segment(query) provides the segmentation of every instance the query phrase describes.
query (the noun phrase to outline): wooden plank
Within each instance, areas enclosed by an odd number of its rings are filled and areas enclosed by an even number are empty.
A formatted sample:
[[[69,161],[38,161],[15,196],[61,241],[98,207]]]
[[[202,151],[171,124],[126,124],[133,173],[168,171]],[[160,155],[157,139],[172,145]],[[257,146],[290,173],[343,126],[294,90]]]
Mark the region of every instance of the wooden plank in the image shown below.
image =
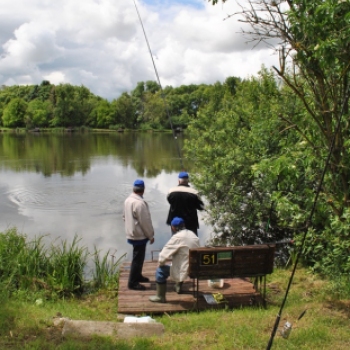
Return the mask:
[[[184,282],[183,287],[184,293],[178,295],[174,290],[174,283],[169,279],[167,285],[167,303],[152,303],[148,298],[156,293],[155,273],[157,265],[157,261],[145,261],[143,271],[143,275],[150,279],[150,283],[144,283],[146,291],[139,291],[129,290],[127,287],[129,273],[130,263],[126,262],[121,266],[119,279],[118,302],[118,312],[122,314],[138,315],[181,312],[188,311],[197,311],[197,301],[193,294],[193,282],[190,278]],[[235,278],[233,279],[225,279],[224,287],[221,289],[214,289],[208,286],[208,282],[205,280],[199,281],[199,284],[201,293],[214,293],[218,292],[222,293],[228,302],[227,306],[230,307],[248,306],[257,303],[261,303],[261,298],[260,294],[256,292],[249,278]],[[210,308],[223,308],[226,306],[221,304],[214,306],[209,306],[201,295],[198,301],[198,310],[202,310]]]

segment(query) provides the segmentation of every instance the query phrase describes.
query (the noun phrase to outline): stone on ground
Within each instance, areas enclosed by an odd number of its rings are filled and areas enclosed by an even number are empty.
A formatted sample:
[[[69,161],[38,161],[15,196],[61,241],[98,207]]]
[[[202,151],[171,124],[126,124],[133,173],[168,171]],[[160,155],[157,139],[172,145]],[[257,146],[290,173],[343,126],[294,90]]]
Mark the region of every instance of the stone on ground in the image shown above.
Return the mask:
[[[62,337],[72,336],[85,337],[89,337],[93,335],[105,336],[109,336],[126,339],[136,337],[144,337],[159,336],[164,333],[164,326],[160,323],[157,322],[153,323],[123,323],[119,322],[97,321],[74,320],[64,319],[64,324],[62,332]]]

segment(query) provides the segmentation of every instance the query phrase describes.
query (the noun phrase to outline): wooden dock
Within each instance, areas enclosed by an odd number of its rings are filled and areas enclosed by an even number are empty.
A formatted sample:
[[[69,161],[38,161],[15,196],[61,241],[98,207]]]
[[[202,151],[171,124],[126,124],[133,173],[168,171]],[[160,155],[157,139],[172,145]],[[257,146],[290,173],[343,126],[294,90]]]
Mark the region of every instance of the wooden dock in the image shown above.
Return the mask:
[[[118,303],[118,314],[136,315],[169,313],[191,311],[198,311],[212,308],[217,309],[228,307],[232,308],[244,306],[249,306],[262,304],[262,298],[260,293],[256,292],[253,285],[249,279],[233,278],[235,279],[225,279],[224,287],[220,289],[209,288],[207,280],[199,281],[199,291],[198,306],[196,296],[193,295],[193,279],[188,279],[183,283],[183,294],[177,294],[174,290],[174,283],[168,278],[166,299],[168,303],[156,303],[149,301],[149,297],[156,294],[155,272],[157,265],[157,261],[145,261],[143,271],[143,275],[151,280],[149,283],[142,283],[146,287],[146,291],[139,291],[129,290],[127,286],[130,266],[130,262],[125,262],[121,267],[119,280]],[[208,304],[202,294],[211,294],[221,292],[225,298],[226,302],[214,305]]]

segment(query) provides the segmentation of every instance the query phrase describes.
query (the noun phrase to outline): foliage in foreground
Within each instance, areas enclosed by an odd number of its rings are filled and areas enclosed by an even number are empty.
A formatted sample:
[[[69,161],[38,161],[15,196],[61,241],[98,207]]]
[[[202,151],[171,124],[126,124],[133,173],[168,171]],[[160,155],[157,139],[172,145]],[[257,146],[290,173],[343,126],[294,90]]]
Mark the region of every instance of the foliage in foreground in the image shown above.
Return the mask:
[[[95,350],[130,349],[158,350],[166,348],[173,349],[203,349],[210,350],[239,349],[262,350],[267,346],[276,317],[283,298],[290,274],[290,270],[276,270],[268,279],[268,309],[257,307],[247,307],[230,310],[208,310],[204,312],[188,312],[152,317],[165,326],[165,332],[162,337],[144,338],[135,338],[127,340],[119,340],[112,337],[93,337],[89,339],[62,338],[62,327],[54,324],[55,317],[61,316],[76,320],[117,321],[117,299],[115,293],[107,292],[85,295],[80,298],[45,301],[41,304],[35,302],[35,294],[29,293],[26,299],[14,298],[9,299],[6,293],[0,293],[1,302],[3,306],[0,310],[0,348],[13,349],[22,349],[59,350],[78,349]],[[273,343],[273,349],[293,350],[348,349],[350,345],[350,335],[348,331],[350,286],[343,283],[334,284],[326,280],[321,279],[303,269],[298,268],[284,308],[278,330]],[[293,323],[293,329],[288,339],[282,338],[279,331],[286,321]],[[305,316],[297,322],[298,316],[306,310]],[[336,292],[343,291],[341,295]]]
[[[213,206],[212,212],[224,231],[223,238],[245,241],[273,239],[281,234],[293,234],[300,245],[306,232],[307,239],[302,259],[314,269],[330,276],[350,273],[349,255],[350,169],[349,134],[350,30],[350,1],[323,0],[307,1],[301,0],[287,1],[248,0],[234,15],[246,25],[241,33],[257,44],[263,42],[276,48],[279,55],[279,67],[273,65],[275,75],[268,85],[266,72],[258,78],[252,78],[250,88],[240,86],[233,101],[228,108],[223,104],[221,110],[202,110],[197,120],[191,120],[193,139],[188,145],[190,156],[200,158],[198,172],[201,176],[196,183],[211,199],[212,204],[218,200],[218,207]],[[228,0],[207,0],[214,5]],[[280,81],[279,86],[272,87],[275,81]],[[210,126],[203,131],[202,125]],[[236,223],[242,219],[240,228]]]
[[[320,139],[315,125],[306,115],[304,108],[287,86],[279,85],[271,71],[262,70],[259,76],[243,82],[237,88],[235,98],[226,98],[223,110],[218,112],[210,107],[200,112],[198,117],[188,128],[190,136],[185,145],[187,156],[195,166],[197,173],[192,175],[192,180],[198,190],[208,198],[208,217],[217,234],[214,238],[214,244],[252,244],[272,242],[293,238],[299,248],[306,228],[308,226],[307,239],[302,251],[302,262],[329,276],[335,276],[350,273],[349,254],[349,228],[350,217],[348,208],[343,208],[341,214],[334,211],[332,198],[347,195],[337,186],[333,184],[338,182],[330,172],[326,173],[320,193],[318,191],[327,157],[327,149],[318,147],[316,152],[308,146],[303,135],[299,131],[307,132],[315,143]],[[290,128],[284,119],[291,117],[295,122],[295,128]],[[310,214],[314,208],[312,223],[309,222]],[[316,194],[319,194],[318,199],[314,205]]]
[[[88,290],[95,289],[117,289],[118,285],[118,268],[122,257],[115,261],[109,261],[109,251],[101,258],[96,248],[92,255],[85,247],[79,247],[79,239],[75,236],[72,242],[62,241],[58,244],[52,244],[48,249],[44,244],[44,235],[29,241],[25,235],[18,233],[17,228],[12,228],[0,234],[0,282],[3,291],[6,291],[10,295],[18,294],[20,292],[41,292],[44,297],[48,299],[69,296],[80,295]],[[94,267],[91,273],[87,273],[87,267],[89,259],[93,259]],[[90,280],[86,279],[86,275],[91,275],[94,277]]]

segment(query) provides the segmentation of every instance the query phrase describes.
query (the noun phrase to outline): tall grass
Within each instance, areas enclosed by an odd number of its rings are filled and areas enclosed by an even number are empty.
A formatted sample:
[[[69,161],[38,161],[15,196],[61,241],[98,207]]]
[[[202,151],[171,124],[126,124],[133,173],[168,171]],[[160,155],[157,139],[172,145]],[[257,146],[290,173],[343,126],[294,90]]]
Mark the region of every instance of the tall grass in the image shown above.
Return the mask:
[[[70,244],[64,239],[58,244],[53,244],[48,248],[45,246],[44,241],[45,236],[40,236],[32,240],[28,240],[27,236],[18,232],[16,228],[12,228],[0,234],[0,283],[5,291],[10,295],[21,291],[44,292],[47,298],[54,297],[64,297],[68,295],[80,295],[92,286],[96,289],[109,288],[116,288],[118,279],[118,270],[122,257],[115,262],[109,260],[109,251],[101,260],[95,246],[94,254],[91,254],[86,247],[79,246],[80,240],[76,235]],[[91,258],[94,262],[94,266],[91,275],[94,279],[87,281],[85,272],[87,264]]]
[[[11,229],[3,234],[0,234],[0,281],[5,285],[7,290],[10,292],[17,289],[35,288],[36,284],[39,283],[44,275],[47,264],[46,252],[42,242],[42,237],[36,239],[31,242],[27,242],[26,236],[18,234],[17,229]]]
[[[75,235],[72,242],[70,245],[65,241],[61,241],[61,245],[51,245],[51,249],[48,258],[48,265],[47,276],[49,283],[58,293],[63,295],[72,294],[81,294],[84,290],[84,271],[89,255],[87,248],[78,246],[80,239]]]
[[[109,289],[118,289],[119,271],[119,266],[122,260],[126,254],[125,254],[120,257],[114,262],[114,256],[112,256],[112,262],[109,258],[110,254],[109,250],[101,259],[100,253],[94,245],[94,265],[95,267],[93,273],[93,279],[94,287],[98,289],[100,288]]]

